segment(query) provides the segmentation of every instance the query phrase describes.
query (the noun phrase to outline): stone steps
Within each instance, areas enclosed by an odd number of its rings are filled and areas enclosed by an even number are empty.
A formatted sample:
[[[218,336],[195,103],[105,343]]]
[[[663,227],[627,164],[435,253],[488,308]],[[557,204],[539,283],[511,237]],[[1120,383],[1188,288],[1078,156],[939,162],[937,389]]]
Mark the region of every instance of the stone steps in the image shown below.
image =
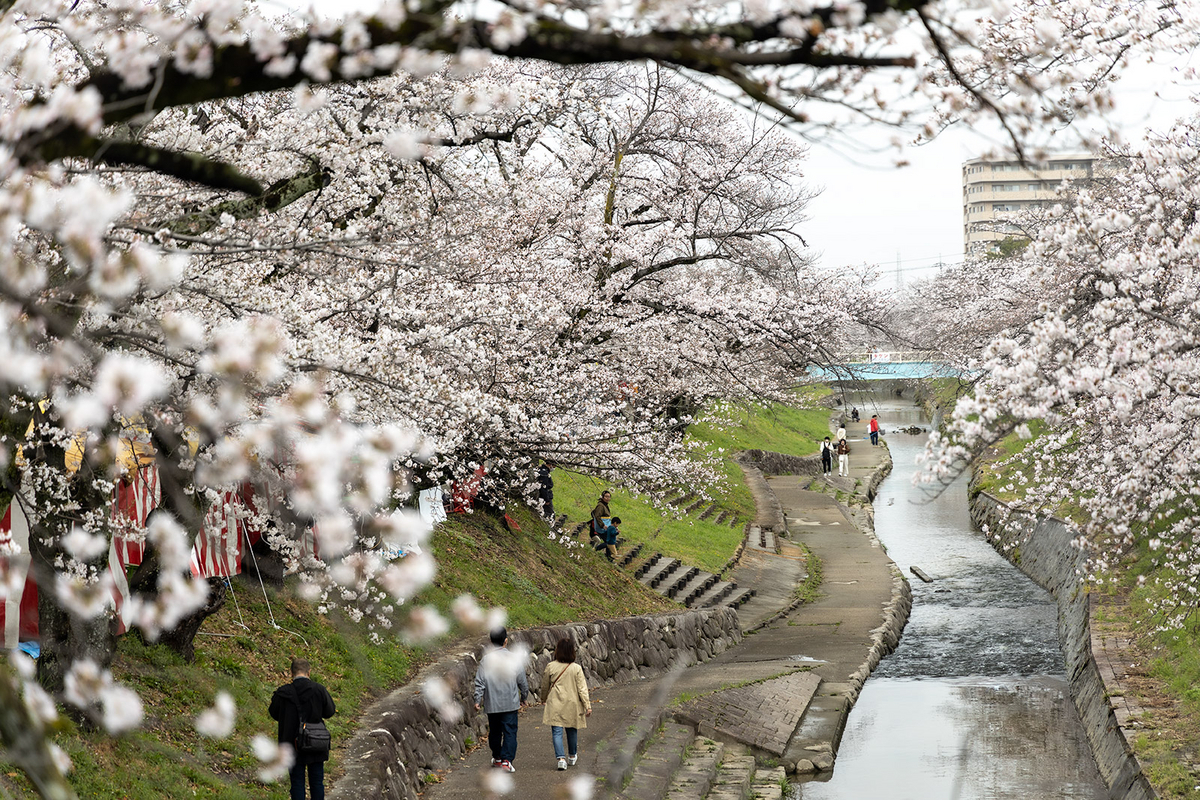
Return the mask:
[[[679,508],[691,503],[696,499],[697,495],[693,492],[688,491],[678,496],[668,500],[667,503],[671,508]]]
[[[672,599],[679,600],[679,592],[684,586],[692,581],[696,576],[700,574],[700,570],[696,567],[691,567],[681,564],[679,569],[665,583],[662,591],[668,598]]]
[[[634,579],[639,580],[660,561],[663,557],[661,553],[656,552],[651,555],[641,564],[637,567],[634,573]]]
[[[620,558],[619,563],[621,567],[627,567],[636,560],[644,549],[644,545],[641,543],[637,543],[624,554]]]
[[[634,766],[628,782],[624,787],[621,796],[634,800],[647,800],[666,797],[673,778],[679,771],[684,761],[689,747],[695,738],[694,730],[690,727],[667,721],[655,734]]]
[[[651,728],[643,718],[634,717],[619,742],[605,742],[600,746],[614,754],[607,770],[608,781],[621,782],[621,790],[610,795],[618,800],[782,800],[785,775],[783,766],[760,767],[747,748],[697,735],[690,725],[667,721]],[[633,754],[627,765],[616,762],[616,753]]]
[[[656,589],[672,574],[682,565],[677,559],[666,557],[660,557],[655,563],[638,578],[641,583],[650,588]]]
[[[714,784],[725,750],[725,744],[703,737],[696,737],[689,748],[687,756],[680,768],[674,775],[664,800],[695,800],[706,796]]]
[[[696,608],[702,608],[718,606],[734,592],[738,589],[736,583],[728,581],[718,581],[711,586],[697,597],[689,607]]]
[[[678,588],[673,598],[689,608],[693,602],[710,587],[718,582],[717,575],[697,570],[694,576],[685,584]]]
[[[736,608],[740,606],[756,595],[756,590],[749,588],[739,588],[735,586],[734,590],[725,601],[720,604],[727,605]]]
[[[751,787],[750,800],[782,800],[785,786],[787,782],[786,770],[781,766],[776,766],[772,768],[757,768]]]

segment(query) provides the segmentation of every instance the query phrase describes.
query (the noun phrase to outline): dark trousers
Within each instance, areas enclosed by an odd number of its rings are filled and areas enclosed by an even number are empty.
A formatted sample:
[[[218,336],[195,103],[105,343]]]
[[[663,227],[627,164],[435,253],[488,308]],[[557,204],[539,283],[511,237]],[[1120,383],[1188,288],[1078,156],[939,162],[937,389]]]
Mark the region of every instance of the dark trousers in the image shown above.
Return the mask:
[[[871,431],[870,435],[871,445],[878,445],[878,431]]]
[[[324,800],[325,795],[323,782],[324,774],[324,762],[311,763],[306,765],[301,762],[296,764],[289,770],[290,782],[290,800],[305,800],[305,772],[307,768],[309,784],[311,792],[311,800]]]
[[[832,472],[832,456],[829,450],[824,450],[822,453],[822,467],[823,473],[828,474]]]
[[[488,741],[493,760],[514,761],[517,746],[518,710],[513,711],[488,714],[489,731]]]

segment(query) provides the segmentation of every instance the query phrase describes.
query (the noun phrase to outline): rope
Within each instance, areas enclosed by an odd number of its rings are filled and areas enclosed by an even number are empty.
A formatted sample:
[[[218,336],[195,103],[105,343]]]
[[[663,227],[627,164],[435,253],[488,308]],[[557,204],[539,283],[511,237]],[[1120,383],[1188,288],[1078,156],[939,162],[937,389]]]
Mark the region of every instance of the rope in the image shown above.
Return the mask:
[[[304,636],[297,632],[281,627],[274,617],[273,612],[265,586],[261,576],[261,571],[257,562],[256,554],[249,542],[247,537],[243,538],[244,546],[249,552],[253,563],[256,575],[268,610],[270,625],[276,630],[282,631],[293,635],[301,639],[307,648],[309,644]],[[240,524],[239,526],[239,536],[243,536]]]
[[[230,595],[233,598],[234,604],[239,618],[238,625],[247,631],[251,630],[245,623],[232,584],[231,580],[229,576],[224,576],[225,584]]]

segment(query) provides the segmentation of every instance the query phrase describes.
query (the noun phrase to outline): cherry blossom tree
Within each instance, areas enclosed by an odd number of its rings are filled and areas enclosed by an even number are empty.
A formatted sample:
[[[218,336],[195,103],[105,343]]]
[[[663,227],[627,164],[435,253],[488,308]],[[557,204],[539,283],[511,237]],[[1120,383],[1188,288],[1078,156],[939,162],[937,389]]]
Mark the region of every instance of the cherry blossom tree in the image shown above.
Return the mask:
[[[1019,305],[1026,320],[994,335],[978,359],[985,372],[973,398],[960,401],[946,438],[934,442],[926,481],[949,477],[969,458],[1012,430],[1027,438],[1031,420],[1045,420],[1049,427],[1020,454],[1027,471],[1019,474],[1028,503],[1036,508],[1079,508],[1080,545],[1088,548],[1097,580],[1119,574],[1124,555],[1132,548],[1146,548],[1161,566],[1160,624],[1167,629],[1178,626],[1198,606],[1200,553],[1197,549],[1197,413],[1197,246],[1195,209],[1200,131],[1194,118],[1136,149],[1111,147],[1107,155],[1117,164],[1108,177],[1080,190],[1073,201],[1056,207],[1023,257],[1004,265],[1031,300]]]
[[[382,613],[432,579],[432,559],[417,555],[389,565],[370,551],[379,542],[418,544],[426,531],[396,505],[414,485],[462,473],[486,458],[508,483],[546,454],[582,469],[623,471],[645,480],[697,475],[677,432],[698,399],[772,392],[837,340],[819,309],[844,308],[855,288],[808,271],[794,228],[808,196],[797,187],[799,150],[762,121],[750,123],[651,70],[482,72],[491,54],[574,66],[648,61],[712,79],[818,137],[857,123],[893,125],[927,137],[953,120],[995,115],[1019,147],[1042,126],[1105,107],[1107,76],[1138,49],[1189,46],[1191,8],[1138,3],[1063,3],[991,10],[928,3],[595,5],[506,3],[492,19],[475,18],[450,2],[383,2],[377,11],[340,20],[271,20],[239,0],[88,4],[41,0],[0,0],[0,222],[12,247],[0,254],[0,379],[5,391],[4,487],[27,512],[38,578],[59,622],[39,668],[46,686],[114,732],[137,724],[137,707],[106,671],[112,636],[103,623],[109,588],[101,554],[115,532],[102,503],[121,474],[117,454],[132,422],[156,455],[166,510],[146,530],[158,557],[152,592],[131,602],[131,621],[153,638],[203,609],[208,587],[187,576],[188,543],[224,487],[250,478],[267,488],[279,548],[315,522],[329,567],[321,584]],[[44,795],[67,797],[62,757],[42,735],[57,712],[19,659],[17,675],[4,671],[0,736]]]

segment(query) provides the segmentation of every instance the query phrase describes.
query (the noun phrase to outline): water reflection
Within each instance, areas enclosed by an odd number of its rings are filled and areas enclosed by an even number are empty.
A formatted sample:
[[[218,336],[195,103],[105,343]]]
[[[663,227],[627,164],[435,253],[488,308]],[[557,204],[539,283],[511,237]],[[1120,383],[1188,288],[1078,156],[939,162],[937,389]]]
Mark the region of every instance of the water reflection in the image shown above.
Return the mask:
[[[1027,678],[915,680],[871,678],[852,713],[839,753],[833,779],[828,783],[807,783],[801,787],[804,800],[819,798],[856,798],[860,800],[995,800],[1043,798],[1107,798],[1077,724],[1072,731],[1060,722],[1075,715],[1062,679]]]
[[[906,576],[915,564],[935,579],[930,585],[911,577],[915,605],[898,650],[883,661],[865,687],[850,716],[831,780],[801,784],[793,795],[808,800],[857,800],[1051,798],[1107,798],[1067,691],[1056,633],[1056,613],[1052,598],[994,552],[970,524],[964,478],[930,503],[910,482],[927,437],[895,433],[898,427],[929,424],[915,407],[903,401],[883,401],[866,413],[879,413],[895,465],[875,502],[877,534]]]

